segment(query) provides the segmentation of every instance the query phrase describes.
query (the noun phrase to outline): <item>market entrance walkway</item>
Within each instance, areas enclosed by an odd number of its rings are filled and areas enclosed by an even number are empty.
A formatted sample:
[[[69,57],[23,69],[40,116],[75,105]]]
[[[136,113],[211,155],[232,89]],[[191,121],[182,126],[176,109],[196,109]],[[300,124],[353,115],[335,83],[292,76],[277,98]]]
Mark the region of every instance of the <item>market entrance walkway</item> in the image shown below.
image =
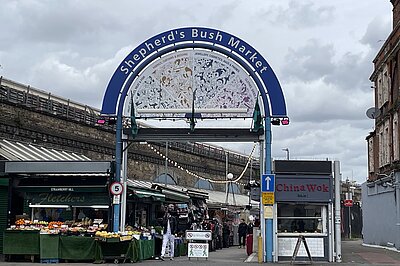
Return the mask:
[[[371,247],[363,246],[361,240],[353,240],[351,241],[342,241],[342,252],[343,262],[341,263],[313,263],[313,265],[322,265],[326,266],[335,265],[345,266],[364,265],[384,265],[389,266],[400,265],[400,252],[385,249],[376,247]],[[237,247],[231,247],[220,250],[214,252],[210,252],[208,260],[202,259],[192,259],[190,260],[186,257],[177,257],[172,261],[166,259],[165,261],[155,260],[146,260],[135,264],[139,266],[155,265],[164,266],[184,265],[189,266],[224,265],[228,265],[232,266],[249,264],[244,261],[255,264],[257,263],[257,256],[254,256],[251,260],[246,254],[245,249],[240,249]],[[31,265],[32,263],[0,262],[0,266],[24,266]],[[59,266],[70,265],[77,266],[90,265],[90,263],[60,263]],[[290,265],[290,263],[279,263],[276,265]],[[108,264],[101,264],[104,265],[114,265],[111,260]],[[36,265],[40,265],[40,263],[33,263]],[[126,263],[125,265],[129,264],[132,265],[131,263]]]

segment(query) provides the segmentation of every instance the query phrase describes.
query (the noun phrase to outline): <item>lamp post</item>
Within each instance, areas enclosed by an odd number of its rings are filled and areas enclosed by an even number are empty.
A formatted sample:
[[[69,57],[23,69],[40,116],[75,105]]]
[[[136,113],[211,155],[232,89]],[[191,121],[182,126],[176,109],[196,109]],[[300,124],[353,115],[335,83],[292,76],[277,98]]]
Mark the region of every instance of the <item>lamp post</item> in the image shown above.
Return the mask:
[[[228,201],[229,197],[229,185],[231,185],[231,180],[233,179],[233,175],[232,173],[228,173],[226,176],[227,182],[227,190],[225,203],[228,204],[229,200]],[[231,186],[232,192],[233,194],[233,189]]]
[[[286,155],[288,161],[290,157],[289,154],[289,148],[283,148],[282,150],[286,152]]]

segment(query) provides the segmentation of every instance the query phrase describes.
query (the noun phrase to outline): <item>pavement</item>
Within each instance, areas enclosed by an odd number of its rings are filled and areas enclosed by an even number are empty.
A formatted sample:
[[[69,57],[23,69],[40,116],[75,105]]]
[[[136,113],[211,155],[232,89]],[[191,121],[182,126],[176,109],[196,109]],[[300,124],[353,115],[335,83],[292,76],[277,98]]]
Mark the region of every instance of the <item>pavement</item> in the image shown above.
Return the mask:
[[[337,265],[346,266],[363,265],[367,266],[372,265],[400,266],[400,252],[388,248],[388,249],[376,246],[371,246],[363,245],[362,240],[348,240],[346,241],[342,241],[342,263],[337,263],[315,262],[311,265],[325,265],[323,266]],[[240,249],[237,247],[231,247],[209,253],[209,259],[192,259],[190,260],[186,257],[177,257],[172,261],[167,258],[163,261],[157,260],[146,260],[136,264],[139,266],[155,265],[162,266],[173,266],[177,265],[188,266],[229,265],[229,266],[244,265],[248,263],[258,264],[258,258],[255,252],[251,256],[247,256],[245,249]],[[41,263],[19,262],[8,262],[0,261],[0,266],[27,266],[32,264],[39,265]],[[92,263],[60,263],[62,266],[67,265],[81,266],[90,264]],[[276,265],[291,265],[290,262],[280,262]],[[104,265],[116,265],[110,261],[109,263],[101,264]],[[304,265],[306,263],[295,263]]]

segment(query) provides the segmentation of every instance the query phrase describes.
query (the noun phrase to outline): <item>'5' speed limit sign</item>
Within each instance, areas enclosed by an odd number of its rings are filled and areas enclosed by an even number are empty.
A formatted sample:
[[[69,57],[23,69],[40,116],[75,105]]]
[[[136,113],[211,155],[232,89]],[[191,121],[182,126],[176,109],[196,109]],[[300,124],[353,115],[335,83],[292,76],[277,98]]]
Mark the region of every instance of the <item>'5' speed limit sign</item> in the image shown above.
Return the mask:
[[[110,192],[114,195],[118,195],[122,194],[123,190],[123,188],[122,184],[118,182],[115,182],[111,184],[110,188]]]

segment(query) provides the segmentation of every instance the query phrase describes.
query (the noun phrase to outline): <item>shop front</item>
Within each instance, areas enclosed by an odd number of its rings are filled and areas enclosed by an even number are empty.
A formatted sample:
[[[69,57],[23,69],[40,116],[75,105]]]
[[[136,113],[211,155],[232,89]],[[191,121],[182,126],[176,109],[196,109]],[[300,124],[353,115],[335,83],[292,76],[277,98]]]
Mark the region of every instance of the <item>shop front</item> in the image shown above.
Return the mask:
[[[148,228],[157,226],[157,215],[162,205],[165,201],[165,195],[161,193],[157,190],[152,188],[152,183],[147,181],[129,180],[127,182],[128,187],[127,200],[127,208],[126,212],[127,216],[126,223],[128,226],[135,227],[144,227]]]
[[[296,173],[276,173],[275,195],[276,213],[276,235],[275,240],[278,257],[278,261],[286,261],[291,260],[294,254],[296,246],[300,239],[304,237],[313,261],[331,261],[333,247],[333,223],[332,219],[333,215],[333,181],[332,174],[329,170],[324,173],[304,173],[299,171]],[[309,260],[308,255],[302,241],[300,247],[296,255],[299,260]]]
[[[62,261],[91,261],[102,262],[106,260],[123,261],[121,260],[135,261],[147,259],[154,257],[155,242],[148,225],[148,217],[151,217],[154,202],[163,201],[165,196],[155,191],[130,188],[129,201],[137,200],[139,207],[146,204],[150,207],[138,215],[140,227],[132,227],[125,231],[116,233],[110,232],[112,202],[109,190],[109,186],[112,175],[110,162],[81,161],[77,162],[19,162],[8,161],[2,162],[4,171],[2,180],[10,180],[8,204],[9,213],[8,217],[9,222],[6,230],[2,231],[4,247],[3,252],[7,259],[13,260],[16,256],[23,257],[30,256],[32,261],[39,260],[44,263],[54,263]]]

